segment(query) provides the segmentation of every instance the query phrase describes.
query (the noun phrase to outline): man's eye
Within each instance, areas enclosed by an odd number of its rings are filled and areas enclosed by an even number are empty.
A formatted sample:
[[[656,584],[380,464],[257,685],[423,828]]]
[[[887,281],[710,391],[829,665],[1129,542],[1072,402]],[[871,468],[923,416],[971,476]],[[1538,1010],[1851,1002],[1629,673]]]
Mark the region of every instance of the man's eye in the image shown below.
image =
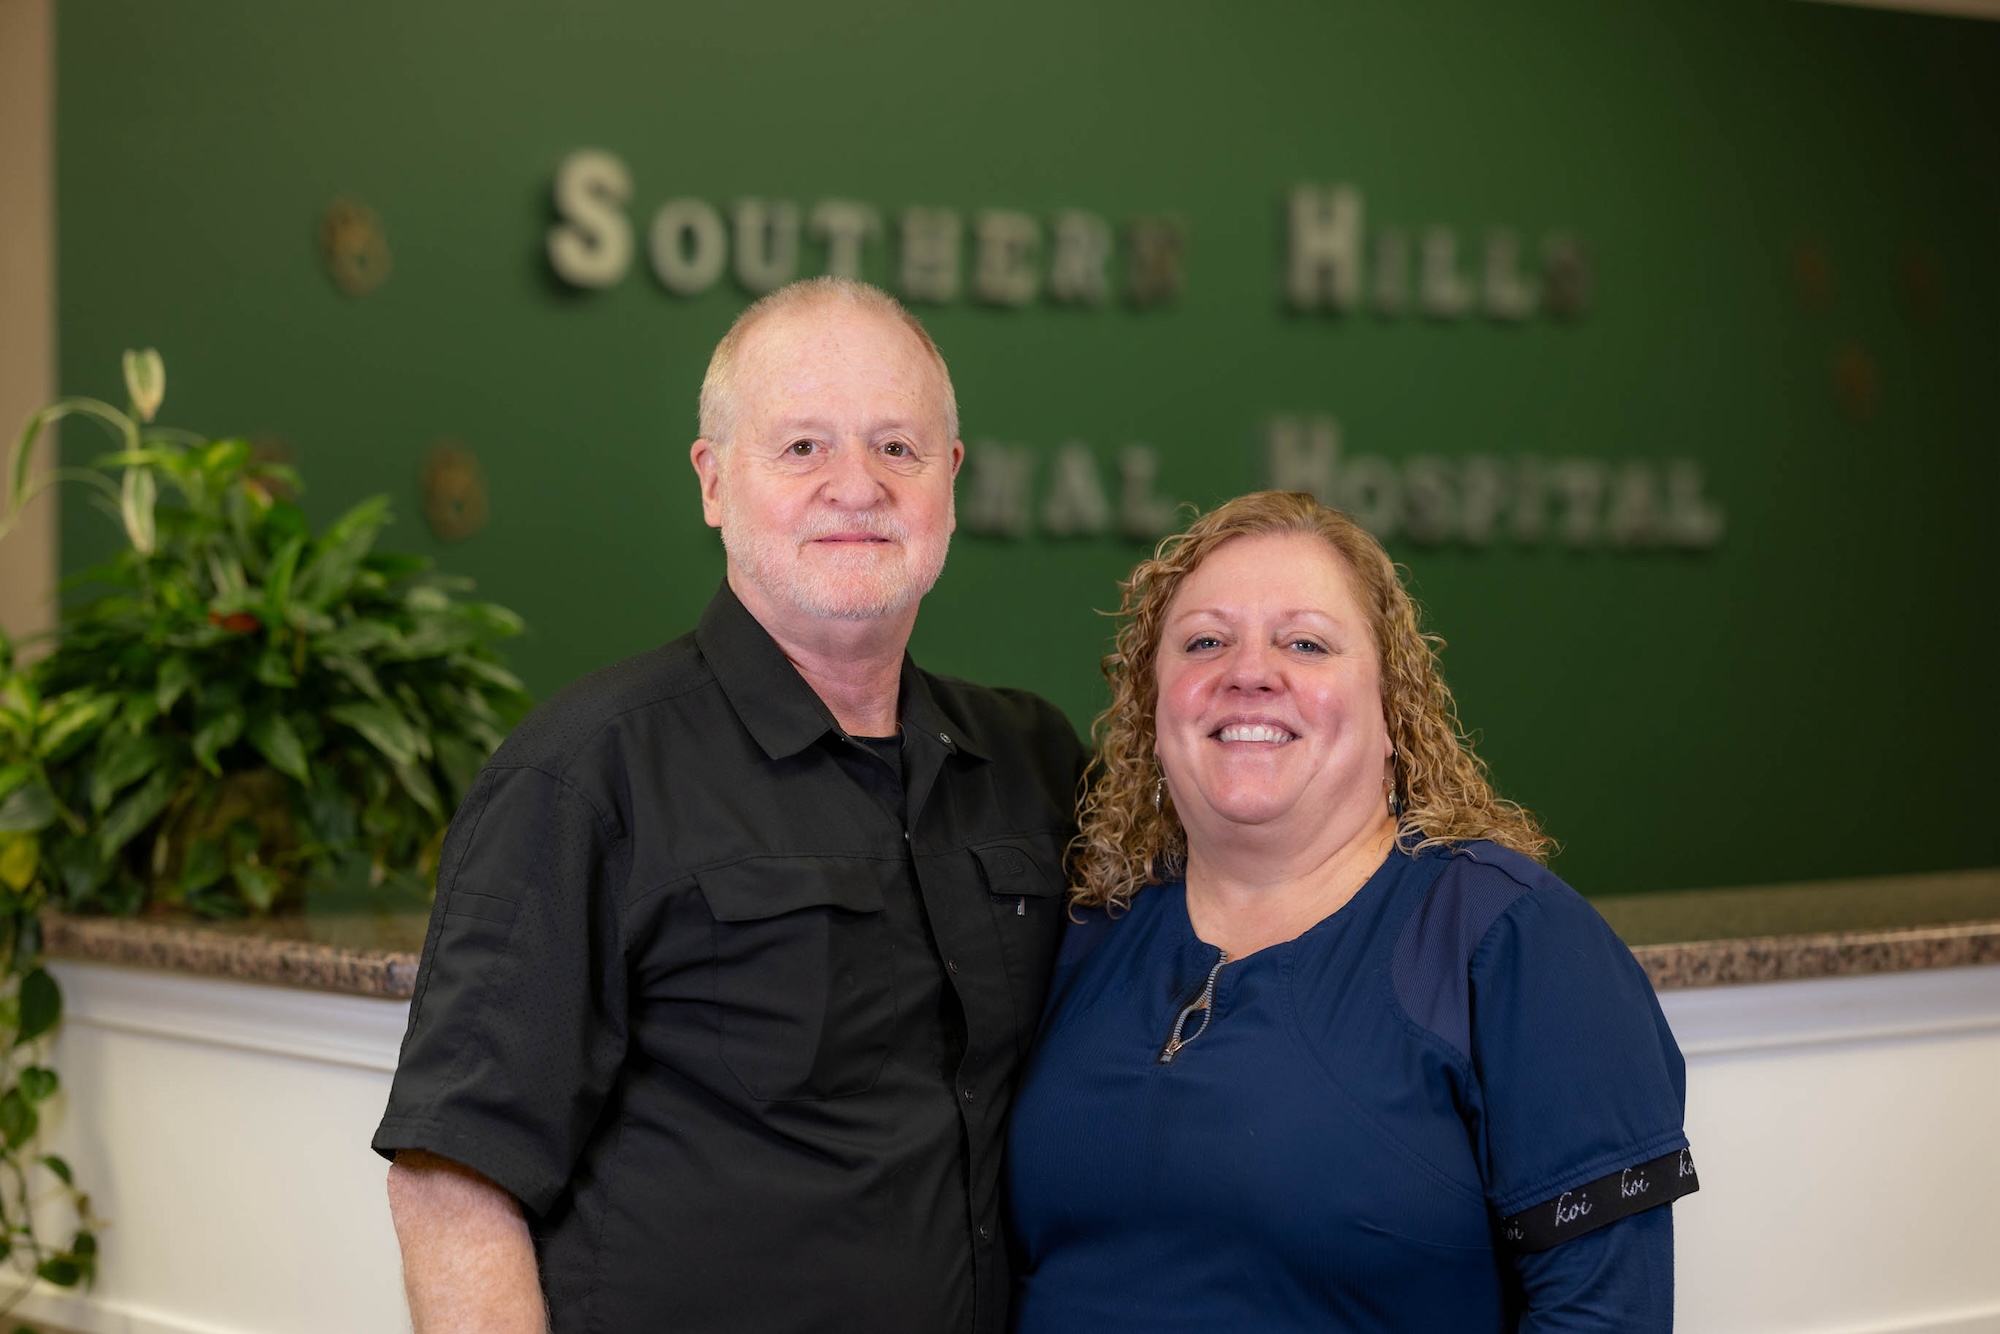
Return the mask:
[[[802,457],[809,456],[815,451],[816,445],[814,441],[807,439],[803,439],[792,442],[787,448],[789,453],[795,456]]]
[[[882,446],[883,452],[892,457],[900,458],[909,456],[911,452],[910,446],[906,442],[896,441],[889,441]]]

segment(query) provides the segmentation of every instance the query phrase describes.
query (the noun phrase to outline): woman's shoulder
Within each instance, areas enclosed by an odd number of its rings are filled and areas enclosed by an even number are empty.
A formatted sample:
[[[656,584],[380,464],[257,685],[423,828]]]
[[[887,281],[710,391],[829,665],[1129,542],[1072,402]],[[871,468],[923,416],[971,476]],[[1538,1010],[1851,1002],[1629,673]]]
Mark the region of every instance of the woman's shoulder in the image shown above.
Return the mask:
[[[1152,937],[1161,923],[1172,919],[1172,909],[1185,898],[1185,883],[1178,879],[1139,888],[1127,906],[1069,904],[1055,967],[1059,972],[1079,966],[1114,936],[1130,942]]]
[[[1422,849],[1411,856],[1436,867],[1436,876],[1400,928],[1390,968],[1399,1004],[1418,1025],[1437,1033],[1462,1052],[1470,1051],[1469,1006],[1472,979],[1504,948],[1514,946],[1524,934],[1547,951],[1563,954],[1566,942],[1616,942],[1608,926],[1587,900],[1542,864],[1503,845],[1481,840]]]

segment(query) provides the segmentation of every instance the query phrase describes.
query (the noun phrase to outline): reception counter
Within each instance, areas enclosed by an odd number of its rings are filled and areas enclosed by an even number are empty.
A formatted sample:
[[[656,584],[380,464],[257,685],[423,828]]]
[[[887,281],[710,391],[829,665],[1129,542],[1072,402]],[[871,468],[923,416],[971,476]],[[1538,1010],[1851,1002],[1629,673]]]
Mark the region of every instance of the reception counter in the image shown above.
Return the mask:
[[[1686,1330],[2000,1334],[2000,1054],[2000,869],[1767,888],[1705,890],[1594,901],[1650,974],[1689,1063],[1689,1127],[1704,1190],[1677,1207],[1679,1328]],[[235,925],[50,917],[45,937],[68,1003],[56,1060],[67,1090],[52,1133],[105,1219],[101,1283],[88,1295],[37,1293],[22,1312],[88,1334],[262,1334],[407,1329],[378,1159],[366,1148],[394,1067],[426,924],[420,916],[313,916]]]

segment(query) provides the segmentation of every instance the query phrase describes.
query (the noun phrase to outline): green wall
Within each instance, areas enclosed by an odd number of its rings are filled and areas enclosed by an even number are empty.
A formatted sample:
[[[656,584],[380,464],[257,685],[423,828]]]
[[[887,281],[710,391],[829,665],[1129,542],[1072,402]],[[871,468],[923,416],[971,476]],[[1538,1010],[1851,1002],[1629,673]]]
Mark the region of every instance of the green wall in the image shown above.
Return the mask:
[[[2000,864],[1992,505],[2000,491],[2000,25],[1796,3],[1209,3],[815,4],[477,3],[290,5],[73,0],[58,9],[61,387],[115,397],[121,348],[157,345],[169,365],[168,422],[284,441],[306,474],[317,519],[385,490],[400,513],[387,544],[433,554],[529,620],[514,658],[537,692],[690,627],[722,571],[685,459],[706,352],[748,297],[728,281],[693,299],[667,294],[644,264],[644,221],[668,197],[864,200],[891,214],[909,204],[1179,217],[1189,238],[1184,296],[1164,309],[991,308],[966,300],[921,311],[953,363],[968,438],[1054,449],[1081,439],[1107,464],[1131,441],[1158,448],[1163,490],[1204,505],[1259,484],[1265,423],[1276,414],[1336,415],[1350,454],[1698,460],[1729,529],[1712,552],[1391,542],[1449,647],[1447,673],[1504,791],[1539,810],[1566,846],[1557,868],[1592,893]],[[1583,238],[1595,295],[1580,321],[1438,321],[1291,313],[1282,300],[1286,192],[1300,182],[1354,184],[1375,223],[1447,224],[1469,248],[1492,226]],[[962,536],[918,627],[917,654],[932,669],[1041,690],[1084,725],[1101,702],[1102,609],[1144,545],[1116,538]],[[543,256],[556,165],[584,146],[614,151],[631,167],[641,258],[620,285],[586,295],[555,281]],[[386,285],[356,300],[329,283],[314,248],[319,212],[343,192],[380,214],[395,261]],[[492,505],[484,532],[446,546],[422,523],[416,477],[429,449],[450,437],[479,455]],[[79,568],[112,539],[111,528],[73,496],[64,526],[64,567]],[[1873,368],[1873,409],[1839,404],[1834,366],[1843,352]],[[1930,277],[1914,305],[1897,282],[1913,261]],[[1827,280],[1802,289],[1794,269],[1804,246]],[[891,281],[894,248],[874,246],[867,273]]]

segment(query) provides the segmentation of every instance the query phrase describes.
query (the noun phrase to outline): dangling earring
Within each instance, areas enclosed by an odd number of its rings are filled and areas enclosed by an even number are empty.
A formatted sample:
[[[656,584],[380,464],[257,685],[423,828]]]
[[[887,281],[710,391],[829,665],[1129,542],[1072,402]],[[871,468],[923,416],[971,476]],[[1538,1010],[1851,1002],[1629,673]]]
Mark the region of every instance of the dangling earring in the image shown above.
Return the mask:
[[[1161,811],[1163,805],[1164,777],[1162,774],[1156,781],[1153,803],[1156,812]]]
[[[1392,748],[1390,759],[1390,770],[1387,784],[1388,788],[1387,799],[1389,812],[1393,818],[1400,819],[1404,809],[1404,804],[1401,797],[1397,780],[1395,763],[1396,751]]]

